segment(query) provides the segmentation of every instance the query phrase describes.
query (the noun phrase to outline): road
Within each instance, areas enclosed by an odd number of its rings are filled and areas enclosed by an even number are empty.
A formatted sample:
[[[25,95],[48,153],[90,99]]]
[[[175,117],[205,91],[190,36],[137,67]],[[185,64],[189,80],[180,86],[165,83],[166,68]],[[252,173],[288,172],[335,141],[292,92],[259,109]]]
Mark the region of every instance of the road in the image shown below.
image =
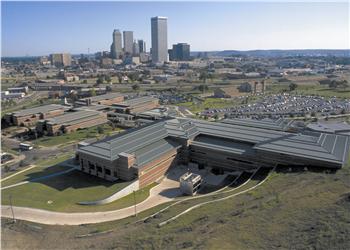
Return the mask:
[[[58,148],[57,146],[47,147],[42,147],[27,151],[21,151],[19,156],[20,160],[24,160],[26,163],[31,164],[37,159],[46,159],[57,156],[58,154],[68,152],[73,152],[75,149],[75,144],[68,144],[68,145]],[[2,143],[7,146],[6,147],[16,151],[18,151],[20,142],[18,139],[11,138],[7,136],[2,136]],[[20,161],[15,161],[8,164],[11,169],[12,170],[16,170],[19,166]]]
[[[134,205],[129,207],[113,211],[99,212],[73,213],[68,213],[54,212],[45,210],[22,207],[13,207],[14,216],[17,219],[29,221],[37,223],[52,225],[77,225],[93,223],[98,223],[122,219],[131,216],[135,214],[135,209]],[[137,213],[144,211],[153,207],[170,201],[180,195],[179,182],[166,178],[165,177],[161,183],[150,190],[150,196],[142,202],[136,205],[136,209]],[[11,206],[1,206],[1,216],[3,217],[12,218]]]

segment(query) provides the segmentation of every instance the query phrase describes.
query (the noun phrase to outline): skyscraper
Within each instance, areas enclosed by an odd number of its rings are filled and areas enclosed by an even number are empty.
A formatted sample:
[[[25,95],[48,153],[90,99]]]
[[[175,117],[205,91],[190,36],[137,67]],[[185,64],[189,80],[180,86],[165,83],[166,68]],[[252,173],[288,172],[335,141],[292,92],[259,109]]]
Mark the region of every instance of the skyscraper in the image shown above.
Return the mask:
[[[131,31],[124,31],[123,34],[124,47],[124,51],[125,53],[129,53],[131,55],[133,52],[133,32]]]
[[[138,56],[140,54],[138,42],[136,42],[136,39],[133,44],[133,54],[134,56]]]
[[[118,59],[122,53],[122,43],[121,32],[119,30],[115,29],[113,33],[113,42],[111,46],[111,57],[115,59]]]
[[[167,33],[167,17],[162,17],[159,16],[151,18],[151,27],[152,49],[152,62],[155,63],[160,63],[167,62],[168,60],[168,54]]]
[[[186,61],[190,60],[190,45],[186,43],[179,43],[173,45],[172,50],[169,50],[169,55],[171,62],[172,60],[177,61]]]
[[[146,52],[146,44],[144,40],[138,40],[139,52],[141,53]]]
[[[58,53],[54,54],[50,54],[51,64],[56,66],[57,67],[61,67],[70,66],[71,64],[71,54],[67,53]]]

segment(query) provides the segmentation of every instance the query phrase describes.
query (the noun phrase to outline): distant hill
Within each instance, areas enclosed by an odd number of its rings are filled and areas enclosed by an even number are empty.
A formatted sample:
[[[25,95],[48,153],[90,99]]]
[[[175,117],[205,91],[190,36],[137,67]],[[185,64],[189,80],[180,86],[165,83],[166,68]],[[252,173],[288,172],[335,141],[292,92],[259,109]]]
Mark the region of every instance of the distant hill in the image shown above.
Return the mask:
[[[264,57],[278,57],[301,56],[322,56],[345,57],[350,57],[350,50],[338,50],[318,49],[307,49],[303,50],[250,50],[246,51],[232,50],[217,51],[203,52],[196,52],[190,53],[194,56],[198,56],[199,53],[204,54],[202,53],[207,53],[208,56],[218,56],[222,57],[235,56],[241,56]]]

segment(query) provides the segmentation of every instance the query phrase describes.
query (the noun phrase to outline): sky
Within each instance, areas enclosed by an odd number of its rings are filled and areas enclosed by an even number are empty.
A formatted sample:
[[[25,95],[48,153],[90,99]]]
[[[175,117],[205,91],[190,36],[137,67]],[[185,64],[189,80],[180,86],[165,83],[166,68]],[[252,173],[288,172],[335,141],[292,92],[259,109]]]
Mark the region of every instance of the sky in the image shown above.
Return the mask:
[[[108,50],[112,41],[112,33],[114,29],[134,31],[134,39],[144,39],[148,51],[151,43],[151,32],[150,17],[155,16],[168,16],[168,46],[180,42],[185,42],[191,44],[191,51],[243,50],[266,49],[349,49],[349,2],[343,2],[287,2],[283,3],[273,2],[144,2],[7,2],[1,1],[1,34],[2,56],[31,56],[46,55],[56,52],[69,52],[75,54]]]

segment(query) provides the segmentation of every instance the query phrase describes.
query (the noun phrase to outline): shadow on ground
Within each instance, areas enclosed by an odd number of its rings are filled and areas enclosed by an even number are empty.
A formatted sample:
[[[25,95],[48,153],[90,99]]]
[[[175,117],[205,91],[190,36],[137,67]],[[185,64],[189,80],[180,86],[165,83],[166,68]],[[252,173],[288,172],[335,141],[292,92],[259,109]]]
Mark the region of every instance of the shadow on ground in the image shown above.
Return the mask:
[[[60,191],[70,188],[76,189],[92,187],[101,186],[109,187],[119,182],[121,183],[125,181],[117,181],[111,182],[95,176],[90,175],[80,171],[76,170],[60,175],[42,179],[41,177],[48,176],[61,171],[69,170],[71,168],[59,166],[52,166],[54,167],[47,168],[42,171],[34,173],[28,174],[28,180],[34,182],[40,183]]]

